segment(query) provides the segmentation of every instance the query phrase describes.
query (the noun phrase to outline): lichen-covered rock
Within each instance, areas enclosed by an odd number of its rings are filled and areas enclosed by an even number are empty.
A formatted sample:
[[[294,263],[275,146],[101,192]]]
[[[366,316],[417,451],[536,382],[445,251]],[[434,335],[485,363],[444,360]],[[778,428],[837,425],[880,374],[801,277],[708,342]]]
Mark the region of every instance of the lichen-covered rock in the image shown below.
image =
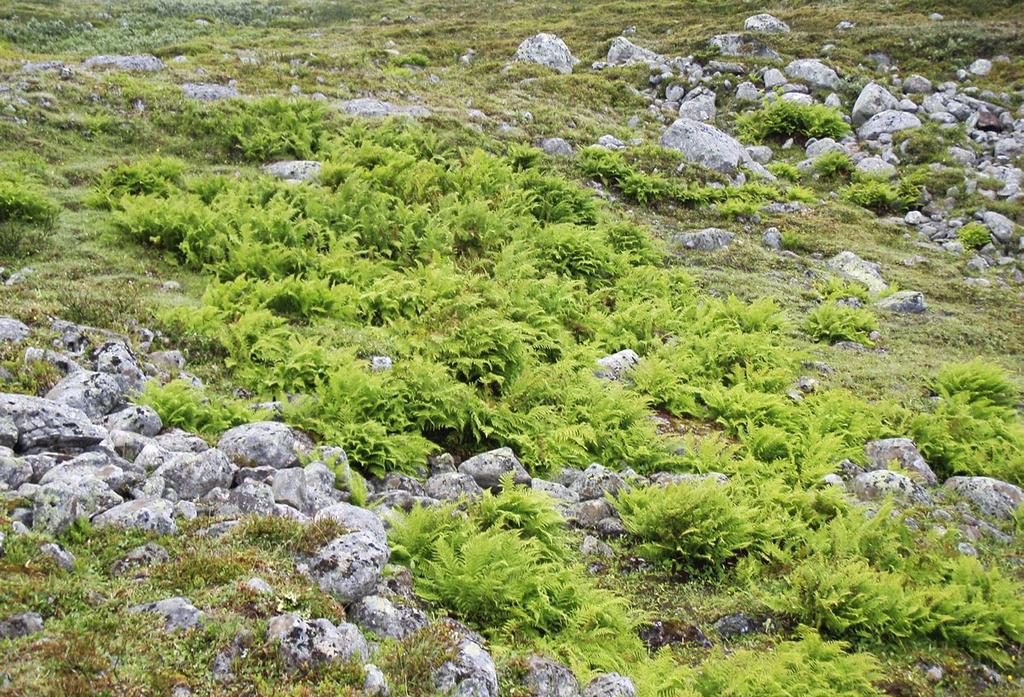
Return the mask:
[[[379,637],[399,640],[429,625],[429,619],[421,610],[411,607],[396,605],[381,595],[368,595],[348,607],[347,616],[358,625]]]
[[[907,112],[895,110],[886,110],[878,113],[868,119],[857,131],[859,137],[864,140],[873,140],[884,134],[892,134],[900,131],[918,128],[922,125],[920,119],[913,114]]]
[[[865,453],[871,466],[869,469],[887,469],[891,463],[895,462],[899,468],[907,471],[911,476],[916,478],[923,484],[930,486],[936,486],[938,481],[932,469],[924,459],[913,440],[906,438],[890,438],[867,442],[865,449]]]
[[[254,480],[245,480],[239,485],[229,490],[221,489],[214,489],[203,498],[204,502],[211,504],[215,507],[216,515],[223,517],[230,517],[252,515],[267,517],[274,515],[277,510],[273,490],[270,485]]]
[[[749,32],[768,33],[789,33],[790,31],[788,24],[772,15],[767,13],[762,13],[745,18],[744,29]]]
[[[43,622],[42,617],[37,613],[29,612],[12,615],[0,621],[0,639],[14,639],[38,633],[43,631]]]
[[[312,449],[312,443],[306,436],[282,423],[269,421],[239,425],[223,433],[218,443],[218,448],[224,452],[232,462],[242,467],[263,466],[271,466],[281,469],[300,466],[302,456],[309,454]]]
[[[852,108],[851,117],[852,124],[856,127],[861,125],[875,115],[884,111],[895,110],[898,105],[898,100],[884,87],[874,82],[869,82],[861,91]]]
[[[791,62],[785,68],[785,73],[791,78],[801,80],[818,89],[840,90],[844,84],[835,71],[817,59],[799,59]]]
[[[598,463],[593,463],[585,469],[580,477],[575,480],[570,488],[575,492],[581,501],[603,498],[607,494],[614,494],[626,486],[625,481],[620,475]]]
[[[200,101],[212,101],[235,98],[240,96],[238,89],[233,85],[221,85],[214,83],[183,83],[182,88],[183,96],[188,99],[192,99]]]
[[[860,499],[866,501],[874,500],[891,496],[896,499],[916,503],[929,503],[931,499],[927,491],[908,476],[897,472],[886,470],[874,470],[855,476],[850,489]]]
[[[580,697],[580,688],[578,682],[571,670],[559,663],[543,656],[533,655],[526,659],[523,683],[529,694],[535,697]]]
[[[33,526],[35,530],[52,534],[58,534],[66,530],[78,517],[90,518],[96,514],[122,503],[123,499],[104,482],[92,476],[83,476],[77,479],[57,481],[42,485],[34,495],[32,516]]]
[[[46,395],[46,399],[80,410],[93,420],[98,420],[122,407],[125,399],[125,390],[115,377],[106,373],[91,371],[82,371],[69,374],[56,384]]]
[[[530,485],[531,477],[510,448],[503,447],[468,458],[459,465],[459,471],[472,477],[481,488],[495,490],[500,490],[501,478],[507,474],[512,474],[515,484]]]
[[[13,318],[7,317],[0,317],[0,343],[4,343],[17,344],[28,338],[30,331],[29,327],[22,322]]]
[[[132,549],[111,566],[111,576],[124,576],[141,570],[146,567],[166,562],[170,559],[166,549],[158,544],[151,542]]]
[[[661,146],[680,152],[688,162],[716,171],[729,174],[735,173],[745,158],[743,148],[737,140],[711,125],[690,119],[679,118],[662,135]]]
[[[134,433],[149,437],[155,437],[161,431],[163,426],[161,418],[155,410],[148,406],[136,405],[132,405],[108,415],[101,423],[111,432],[118,431]]]
[[[877,294],[886,290],[888,286],[881,273],[881,267],[876,263],[865,261],[851,251],[843,251],[831,258],[828,263],[829,268],[847,280],[857,282],[863,285],[872,293]]]
[[[33,477],[33,469],[30,463],[21,458],[0,454],[0,492],[5,490],[10,491],[14,491],[26,483],[31,481]]]
[[[581,528],[595,529],[601,521],[615,515],[615,511],[609,502],[603,499],[595,499],[568,505],[565,510],[565,518]]]
[[[184,452],[170,453],[166,461],[154,471],[153,476],[162,478],[170,491],[165,491],[164,495],[172,494],[179,499],[198,500],[217,487],[230,488],[236,468],[220,449],[209,449],[198,453]]]
[[[430,112],[427,108],[416,105],[407,106],[399,105],[373,98],[358,98],[340,102],[340,109],[351,116],[366,118],[382,118],[394,116],[417,117],[430,117]]]
[[[315,181],[319,180],[321,172],[321,165],[318,161],[304,160],[289,160],[270,163],[262,167],[262,171],[271,176],[287,181],[298,182]]]
[[[1024,501],[1024,490],[1017,486],[994,478],[977,476],[957,476],[949,479],[945,482],[944,487],[952,490],[974,503],[983,514],[997,518],[1011,519]]]
[[[583,689],[583,697],[636,697],[636,691],[632,680],[617,673],[606,673],[595,678]]]
[[[433,672],[433,683],[439,693],[456,697],[495,697],[499,696],[496,667],[490,655],[478,642],[463,639],[459,647],[457,656],[452,660],[445,662]]]
[[[349,623],[341,623],[337,626],[327,619],[306,620],[295,614],[287,614],[270,618],[267,629],[267,640],[278,644],[278,648],[288,668],[293,670],[305,667],[311,667],[335,661],[344,661],[367,658],[369,654],[368,644],[357,627]]]
[[[364,532],[374,537],[382,544],[387,545],[387,536],[384,524],[380,517],[372,511],[344,502],[339,502],[319,511],[315,517],[316,522],[329,518],[335,521],[348,532]]]
[[[309,516],[314,516],[321,510],[341,501],[342,493],[334,487],[336,474],[325,465],[315,461],[303,468],[294,468],[275,470],[272,479],[273,498],[276,502],[289,505]]]
[[[663,57],[648,49],[638,46],[624,37],[619,36],[612,39],[606,58],[607,65],[615,66],[641,64],[654,64],[663,61]]]
[[[483,495],[483,490],[472,476],[461,472],[443,472],[432,476],[425,482],[425,491],[427,496],[442,501],[457,501],[464,495],[471,500],[478,498]]]
[[[627,379],[628,375],[640,362],[640,356],[631,349],[625,349],[603,357],[596,361],[599,369],[594,372],[595,376],[603,379],[619,381]]]
[[[85,449],[100,442],[107,436],[107,431],[101,427],[93,424],[85,413],[78,409],[45,399],[19,394],[0,394],[0,418],[13,422],[17,435],[13,448],[17,452],[30,452],[44,449],[65,452]]]
[[[199,626],[205,618],[205,614],[184,597],[178,596],[161,600],[129,607],[128,612],[132,614],[145,613],[153,613],[162,616],[164,620],[164,630],[170,632],[190,630]]]
[[[166,67],[161,60],[149,54],[141,54],[139,55],[99,55],[90,57],[83,62],[83,66],[88,69],[99,68],[140,72],[157,72],[162,70]]]
[[[309,575],[319,584],[320,588],[344,604],[355,602],[372,593],[381,578],[381,573],[390,555],[388,545],[375,535],[367,532],[353,532],[338,537],[321,548],[308,562]]]
[[[517,50],[514,57],[515,61],[535,63],[553,69],[562,74],[569,74],[579,62],[562,39],[555,35],[547,33],[540,33],[522,41]]]
[[[122,341],[108,341],[95,351],[96,371],[113,376],[118,382],[123,392],[139,391],[143,388],[147,378],[140,365],[133,351]]]
[[[541,141],[540,146],[546,154],[559,157],[571,157],[573,154],[573,149],[571,144],[563,138],[554,137],[552,138],[546,138]]]
[[[674,235],[674,239],[684,248],[703,251],[713,251],[727,247],[735,237],[735,233],[722,229],[713,227]]]

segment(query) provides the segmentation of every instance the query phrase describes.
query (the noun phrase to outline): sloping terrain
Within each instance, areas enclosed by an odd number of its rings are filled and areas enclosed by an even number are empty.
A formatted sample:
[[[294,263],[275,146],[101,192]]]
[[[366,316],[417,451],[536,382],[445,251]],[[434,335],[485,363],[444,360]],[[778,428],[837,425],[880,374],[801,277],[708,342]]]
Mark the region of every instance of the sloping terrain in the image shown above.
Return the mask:
[[[1024,35],[1018,2],[539,2],[482,3],[149,0],[73,3],[19,0],[0,8],[0,635],[0,694],[385,695],[1006,695],[1019,692],[1024,638],[1024,429],[1021,394],[1024,364]]]

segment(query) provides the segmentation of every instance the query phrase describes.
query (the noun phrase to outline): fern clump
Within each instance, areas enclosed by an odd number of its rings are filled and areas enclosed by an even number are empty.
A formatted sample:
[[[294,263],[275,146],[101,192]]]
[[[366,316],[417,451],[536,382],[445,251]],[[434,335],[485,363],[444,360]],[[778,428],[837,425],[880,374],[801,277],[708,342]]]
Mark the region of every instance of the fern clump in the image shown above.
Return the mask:
[[[979,223],[973,222],[959,228],[957,231],[957,237],[965,248],[976,250],[981,248],[990,243],[991,238],[989,230],[983,225]]]
[[[854,170],[854,165],[852,160],[846,152],[830,151],[821,155],[813,161],[813,167],[818,176],[824,179],[832,179],[849,177]]]
[[[0,226],[15,223],[25,223],[50,227],[54,222],[58,212],[58,207],[44,187],[28,178],[6,175],[0,176]]]
[[[868,345],[874,344],[868,335],[879,328],[875,317],[870,311],[830,302],[820,305],[808,314],[802,328],[814,341],[834,343],[841,341],[850,341]]]
[[[185,163],[178,159],[160,156],[155,156],[132,163],[121,164],[106,170],[102,173],[86,200],[87,204],[99,208],[115,208],[123,197],[147,196],[166,197],[181,190],[184,182]]]
[[[842,138],[851,131],[838,110],[819,104],[810,105],[779,99],[768,104],[756,111],[744,114],[737,118],[737,132],[742,140],[754,143],[763,142],[770,138],[783,139],[793,137],[805,139],[830,137],[835,139]]]
[[[160,415],[162,422],[166,425],[214,438],[222,432],[234,426],[259,420],[267,415],[240,401],[211,395],[201,388],[196,387],[182,380],[174,380],[161,386],[151,381],[137,399],[138,403],[151,407]]]

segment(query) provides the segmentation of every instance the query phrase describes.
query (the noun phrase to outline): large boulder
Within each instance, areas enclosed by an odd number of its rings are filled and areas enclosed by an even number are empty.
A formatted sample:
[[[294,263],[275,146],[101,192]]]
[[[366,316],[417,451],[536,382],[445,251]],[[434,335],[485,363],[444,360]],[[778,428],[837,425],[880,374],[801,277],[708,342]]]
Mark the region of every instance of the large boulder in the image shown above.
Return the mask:
[[[553,69],[562,74],[570,74],[579,60],[575,57],[562,39],[556,35],[545,33],[540,33],[524,40],[519,46],[514,57],[515,61],[536,63]]]
[[[68,529],[77,518],[90,518],[99,513],[122,503],[123,499],[104,482],[92,476],[84,476],[74,480],[61,480],[41,485],[34,495],[32,517],[34,530],[57,535]]]
[[[661,62],[664,58],[650,50],[637,46],[624,37],[620,36],[613,39],[609,48],[606,60],[609,65],[615,65],[652,64]]]
[[[141,54],[139,55],[99,55],[90,57],[83,62],[83,66],[88,69],[96,68],[140,72],[155,72],[163,70],[165,66],[161,60],[149,54]]]
[[[865,261],[851,251],[844,251],[835,255],[827,264],[830,269],[847,280],[862,284],[872,293],[877,294],[886,290],[888,286],[881,274],[881,267],[876,263]]]
[[[162,478],[172,493],[179,499],[198,500],[216,488],[230,488],[236,469],[220,449],[208,449],[198,453],[170,453],[168,459],[154,471],[153,476]],[[171,492],[164,491],[165,496]]]
[[[976,505],[983,514],[997,518],[1011,519],[1024,501],[1024,491],[1020,487],[994,478],[978,476],[957,476],[949,479],[945,482],[944,487],[956,492]]]
[[[867,442],[865,449],[865,453],[870,466],[868,470],[888,469],[891,464],[895,463],[900,469],[904,470],[923,484],[930,486],[937,486],[938,480],[934,473],[912,440],[908,438],[889,438]]]
[[[344,502],[339,502],[321,510],[316,515],[314,519],[318,522],[328,519],[335,521],[347,532],[366,532],[378,540],[380,544],[387,545],[387,536],[384,524],[380,517],[372,511]]]
[[[46,399],[80,410],[93,420],[98,420],[124,406],[125,389],[115,377],[106,373],[87,371],[82,371],[69,374],[55,385],[46,395]]]
[[[336,661],[347,661],[367,658],[370,652],[367,642],[357,627],[349,623],[334,624],[326,619],[306,620],[295,614],[287,614],[270,618],[267,629],[267,641],[276,642],[287,667],[292,670],[311,667]]]
[[[312,444],[309,438],[280,422],[265,421],[240,425],[230,429],[223,434],[218,443],[218,448],[225,453],[232,462],[241,467],[269,466],[281,469],[299,466],[303,456],[311,452]]]
[[[661,143],[663,147],[681,152],[688,162],[716,171],[729,174],[735,173],[745,160],[743,148],[738,141],[727,134],[712,126],[692,119],[679,118],[662,134]]]
[[[880,135],[896,133],[900,131],[918,128],[922,125],[920,119],[913,114],[907,112],[889,109],[878,113],[869,118],[857,131],[860,138],[864,140],[877,139]]]
[[[389,547],[376,535],[366,532],[353,532],[338,537],[322,547],[308,562],[309,576],[318,583],[322,590],[344,604],[355,602],[372,593],[381,579],[381,573],[390,555]]]
[[[21,485],[31,481],[34,473],[31,464],[23,458],[8,456],[0,453],[0,492],[5,490],[12,491],[17,490]]]
[[[342,494],[335,486],[335,473],[323,463],[315,462],[303,468],[294,468],[275,470],[272,479],[273,498],[276,502],[289,505],[309,516],[314,516],[321,510],[341,501]]]
[[[790,78],[804,81],[814,88],[819,89],[838,90],[843,87],[843,82],[834,70],[817,59],[799,59],[791,62],[784,68],[785,72]]]
[[[482,489],[500,490],[501,478],[507,474],[512,474],[515,484],[530,485],[531,477],[510,448],[503,447],[468,458],[459,465],[459,472],[471,476]]]
[[[183,83],[182,88],[183,96],[188,99],[192,99],[200,101],[214,101],[226,99],[236,98],[240,96],[239,92],[234,85],[222,85],[214,83]]]
[[[853,106],[851,114],[851,120],[854,126],[860,126],[872,117],[884,111],[897,109],[899,102],[886,88],[874,82],[869,82],[861,91]]]

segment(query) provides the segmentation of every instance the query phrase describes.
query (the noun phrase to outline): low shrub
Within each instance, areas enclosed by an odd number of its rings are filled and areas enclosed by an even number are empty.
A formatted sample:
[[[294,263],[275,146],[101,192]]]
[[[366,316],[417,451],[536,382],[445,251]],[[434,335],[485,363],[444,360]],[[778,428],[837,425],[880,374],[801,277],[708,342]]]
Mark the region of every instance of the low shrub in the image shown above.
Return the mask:
[[[873,344],[868,335],[878,329],[877,319],[870,311],[860,308],[855,308],[830,302],[820,305],[808,314],[803,324],[803,328],[813,341],[834,343],[841,341],[850,341],[868,345]]]
[[[832,151],[823,154],[813,161],[813,167],[818,176],[824,179],[832,179],[849,177],[854,170],[854,165],[852,160],[849,155],[844,152]]]
[[[985,226],[979,223],[973,222],[965,225],[957,230],[957,234],[958,238],[965,248],[977,250],[988,244],[991,240],[990,232]]]
[[[152,380],[137,398],[138,403],[151,407],[159,414],[164,425],[181,429],[213,438],[231,427],[260,420],[268,415],[240,401],[207,394],[205,390],[194,386],[182,380],[175,380],[161,386]]]
[[[155,156],[132,163],[121,164],[106,170],[102,173],[86,200],[87,205],[99,208],[115,208],[122,197],[147,195],[161,197],[165,197],[180,190],[184,181],[183,177],[185,168],[184,162],[175,158]]]
[[[785,139],[792,137],[804,139],[829,137],[836,139],[841,138],[851,131],[838,110],[818,104],[807,105],[780,99],[763,106],[760,110],[743,114],[737,118],[736,127],[738,135],[746,142],[759,143],[771,138]]]

